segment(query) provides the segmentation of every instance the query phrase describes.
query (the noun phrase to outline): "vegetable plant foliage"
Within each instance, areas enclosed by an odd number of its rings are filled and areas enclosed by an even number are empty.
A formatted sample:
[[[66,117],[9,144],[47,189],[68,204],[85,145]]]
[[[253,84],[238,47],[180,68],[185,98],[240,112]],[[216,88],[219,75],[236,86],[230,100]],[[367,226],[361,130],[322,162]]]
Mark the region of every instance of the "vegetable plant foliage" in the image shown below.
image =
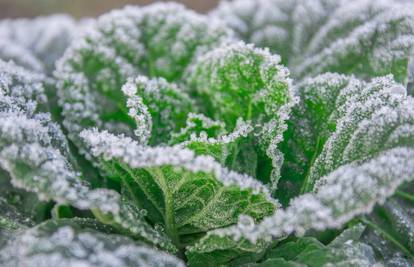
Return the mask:
[[[414,266],[414,99],[412,95],[414,28],[413,4],[387,0],[341,1],[319,0],[236,0],[222,2],[207,15],[198,14],[176,3],[159,3],[141,7],[129,6],[92,19],[77,21],[63,14],[33,19],[3,20],[0,24],[0,266],[7,266],[396,266]]]

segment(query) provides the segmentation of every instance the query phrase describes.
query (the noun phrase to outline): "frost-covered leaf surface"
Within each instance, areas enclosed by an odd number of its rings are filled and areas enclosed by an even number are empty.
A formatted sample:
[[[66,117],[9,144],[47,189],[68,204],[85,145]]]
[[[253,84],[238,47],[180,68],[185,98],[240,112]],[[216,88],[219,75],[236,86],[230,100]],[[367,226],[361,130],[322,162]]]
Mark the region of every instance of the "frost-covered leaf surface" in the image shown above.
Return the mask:
[[[221,2],[209,15],[198,14],[177,3],[158,3],[146,6],[129,6],[92,19],[75,20],[65,15],[0,21],[0,266],[256,266],[414,266],[414,120],[413,73],[414,18],[410,1],[374,0],[233,0]]]
[[[131,208],[122,200],[117,192],[106,189],[93,189],[71,165],[69,148],[65,138],[59,126],[50,120],[50,114],[46,113],[36,112],[36,101],[32,100],[42,96],[42,90],[36,79],[17,68],[15,73],[2,72],[2,79],[0,101],[0,117],[2,122],[0,126],[0,165],[9,175],[14,186],[36,193],[43,200],[53,200],[59,203],[67,203],[79,209],[91,210],[100,215],[105,213],[105,218],[100,218],[113,224],[147,240],[165,247],[169,247],[169,240],[147,225],[139,210]],[[106,217],[110,216],[110,220]]]
[[[134,199],[136,205],[146,210],[149,220],[155,224],[160,224],[178,247],[185,245],[187,239],[193,239],[209,230],[229,225],[235,223],[241,214],[248,214],[254,218],[259,219],[270,214],[275,210],[276,204],[271,198],[267,188],[249,176],[236,173],[223,167],[210,156],[196,156],[193,151],[178,146],[166,147],[145,147],[128,137],[111,135],[107,132],[100,133],[95,130],[88,130],[81,133],[81,137],[89,145],[94,156],[100,159],[101,166],[112,179],[116,179]]]
[[[171,255],[161,252],[122,236],[106,234],[97,231],[88,227],[84,227],[76,220],[67,220],[62,220],[46,222],[35,227],[22,232],[13,237],[0,252],[0,262],[2,266],[81,266],[118,266],[122,267],[127,266],[152,266],[178,267],[185,266],[180,260]]]
[[[309,96],[307,105],[300,104],[315,122],[309,124],[316,127],[319,117],[328,127],[332,123],[332,129],[319,129],[315,131],[306,127],[306,116],[301,115],[299,122],[292,120],[299,128],[299,135],[291,137],[290,141],[299,143],[301,134],[319,134],[326,139],[320,151],[310,145],[310,149],[316,153],[309,169],[303,178],[302,192],[313,190],[313,193],[307,193],[293,199],[285,210],[279,209],[273,216],[266,218],[259,224],[247,229],[235,226],[212,233],[221,236],[231,235],[236,238],[245,237],[254,242],[259,239],[284,236],[293,232],[302,235],[311,229],[322,230],[329,228],[338,228],[357,215],[371,212],[376,203],[382,203],[403,183],[414,179],[413,172],[414,165],[413,159],[414,151],[412,147],[414,143],[413,132],[410,128],[414,119],[413,106],[413,98],[405,96],[405,88],[395,83],[388,77],[374,79],[370,84],[356,80],[349,82],[348,86],[343,86],[343,79],[336,80],[333,88],[339,88],[337,95],[334,90],[324,91],[331,86],[322,82],[321,91],[315,90],[306,91],[302,87],[305,101]],[[332,114],[329,114],[329,107],[323,103],[330,104],[334,101],[323,99],[331,97],[331,93],[338,96],[334,102],[337,106]],[[324,80],[323,76],[306,82],[319,83]],[[311,110],[315,106],[321,109],[318,114]],[[312,101],[318,101],[318,105],[312,105]],[[342,75],[334,78],[344,78]],[[335,79],[331,76],[329,82]]]
[[[128,77],[139,75],[146,75],[152,78],[162,77],[168,81],[179,81],[188,67],[195,59],[199,55],[231,39],[231,32],[218,21],[209,19],[186,9],[180,5],[172,3],[166,4],[157,4],[144,7],[127,7],[102,16],[77,40],[72,44],[58,64],[56,74],[59,81],[61,104],[63,108],[64,124],[69,132],[69,136],[76,144],[81,146],[78,136],[81,130],[90,127],[95,127],[128,134],[134,126],[134,122],[128,115],[128,111],[125,107],[125,97],[121,90]]]
[[[225,1],[213,12],[213,17],[221,17],[244,40],[265,47],[270,47],[276,52],[280,53],[285,63],[287,62],[295,77],[301,77],[323,73],[328,71],[348,74],[352,73],[362,78],[385,75],[390,73],[394,74],[397,81],[405,84],[408,80],[408,66],[413,47],[414,19],[411,11],[413,7],[411,3],[399,3],[389,0],[374,1],[370,0],[333,1],[329,0],[293,0],[289,1],[277,0],[261,0],[257,1],[241,0]]]
[[[70,17],[66,15],[53,15],[51,16],[41,17],[33,19],[14,19],[4,20],[0,22],[0,51],[0,58],[7,61],[12,60],[17,64],[37,72],[44,72],[49,74],[53,71],[55,61],[61,57],[73,38],[78,27],[77,23]]]
[[[250,123],[255,130],[254,137],[250,141],[251,157],[259,158],[256,166],[248,166],[255,169],[254,175],[260,180],[270,183],[272,188],[276,187],[282,156],[276,147],[282,138],[282,134],[286,127],[285,121],[289,116],[290,109],[294,102],[294,98],[291,88],[291,82],[288,70],[279,64],[281,59],[277,56],[270,54],[269,50],[256,48],[252,45],[247,45],[243,42],[213,50],[200,58],[193,67],[188,81],[190,93],[196,100],[204,113],[213,118],[223,121],[228,130],[233,129],[241,119]],[[249,157],[247,153],[241,157]]]

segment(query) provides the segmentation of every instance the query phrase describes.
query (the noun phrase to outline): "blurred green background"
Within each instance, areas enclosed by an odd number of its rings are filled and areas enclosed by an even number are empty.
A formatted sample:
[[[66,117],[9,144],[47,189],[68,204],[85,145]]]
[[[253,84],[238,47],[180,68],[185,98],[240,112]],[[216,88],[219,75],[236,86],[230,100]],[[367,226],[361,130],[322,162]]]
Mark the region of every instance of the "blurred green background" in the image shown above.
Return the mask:
[[[95,17],[112,9],[122,7],[128,4],[140,5],[144,5],[156,2],[167,2],[165,1],[137,0],[0,0],[0,19],[22,17],[33,17],[42,15],[46,15],[54,13],[67,13],[77,18],[88,17]],[[182,3],[188,7],[199,12],[206,12],[217,5],[220,0],[176,0],[175,2]]]

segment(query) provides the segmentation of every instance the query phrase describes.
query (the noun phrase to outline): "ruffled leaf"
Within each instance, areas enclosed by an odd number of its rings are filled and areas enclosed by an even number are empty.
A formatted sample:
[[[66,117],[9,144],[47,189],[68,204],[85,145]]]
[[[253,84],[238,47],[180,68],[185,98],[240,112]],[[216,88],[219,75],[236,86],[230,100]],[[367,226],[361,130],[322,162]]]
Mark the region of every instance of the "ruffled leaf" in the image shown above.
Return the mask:
[[[196,156],[194,152],[179,146],[165,147],[145,147],[127,137],[113,135],[106,132],[99,133],[95,130],[87,130],[80,133],[83,140],[89,145],[94,156],[99,159],[101,166],[111,178],[118,182],[129,191],[134,198],[136,206],[147,210],[149,220],[154,224],[160,224],[178,247],[184,246],[186,239],[193,239],[209,230],[229,225],[236,222],[240,214],[248,214],[254,218],[259,219],[272,213],[275,208],[275,203],[271,200],[265,187],[250,177],[227,170],[209,156]]]
[[[361,234],[365,226],[358,225],[346,230],[328,245],[324,245],[314,238],[310,237],[301,238],[295,241],[288,242],[268,251],[261,263],[245,265],[251,267],[256,267],[275,266],[278,261],[286,265],[276,265],[279,266],[308,266],[312,267],[327,266],[371,266],[376,263],[373,249],[369,246],[359,241]]]
[[[391,129],[397,125],[402,128],[410,127],[406,125],[411,116],[406,110],[409,104],[401,100],[405,97],[405,89],[400,85],[394,82],[391,77],[376,78],[370,83],[362,82],[352,77],[329,73],[312,78],[306,79],[296,87],[296,91],[300,98],[300,102],[293,110],[288,130],[285,134],[285,140],[281,147],[285,157],[285,163],[282,170],[282,176],[279,195],[284,198],[283,202],[286,203],[289,198],[302,192],[310,191],[316,180],[338,167],[356,160],[363,160],[373,156],[384,149],[390,148],[399,144],[388,146],[382,143],[386,140],[387,129]],[[395,116],[386,113],[397,112]],[[389,119],[382,120],[386,115]],[[286,191],[292,192],[286,196]],[[368,131],[368,127],[373,130]]]
[[[216,20],[210,20],[189,10],[178,4],[170,3],[168,4],[156,4],[144,7],[127,7],[122,10],[114,11],[101,17],[91,25],[90,29],[86,32],[72,44],[58,64],[56,74],[60,84],[60,103],[63,108],[64,124],[69,132],[69,137],[80,148],[82,153],[87,153],[80,141],[78,135],[84,128],[97,127],[119,133],[131,134],[135,122],[128,116],[125,106],[126,99],[121,90],[128,77],[133,77],[139,75],[145,75],[151,78],[162,77],[169,81],[179,81],[190,64],[202,53],[229,40],[231,35],[228,29]]]
[[[323,146],[319,150],[312,146],[295,146],[303,151],[310,150],[316,153],[315,160],[309,161],[310,169],[308,173],[310,176],[304,179],[305,188],[313,188],[314,192],[302,195],[292,200],[286,209],[280,210],[248,230],[235,226],[213,233],[223,236],[231,235],[237,239],[243,237],[253,241],[264,239],[270,240],[270,236],[279,237],[294,233],[301,235],[310,229],[323,230],[330,228],[338,228],[357,215],[370,213],[376,203],[382,203],[395,192],[397,188],[405,182],[413,180],[414,137],[411,130],[414,118],[413,99],[405,96],[405,88],[395,83],[388,77],[375,79],[370,84],[351,78],[347,80],[341,76],[332,83],[323,82],[324,78],[334,77],[330,74],[303,82],[311,86],[309,91],[300,86],[299,93],[304,94],[297,110],[309,114],[292,120],[298,134],[288,137],[293,143],[303,145],[304,136],[321,136]],[[336,103],[333,110],[331,103]],[[312,137],[306,140],[316,140]]]
[[[2,122],[0,126],[0,166],[7,174],[14,186],[30,192],[36,193],[41,200],[53,200],[60,204],[68,204],[82,210],[91,210],[104,221],[112,224],[146,241],[167,249],[174,250],[168,238],[155,230],[146,222],[139,210],[130,207],[115,191],[104,189],[92,189],[89,185],[73,167],[69,159],[71,158],[67,142],[65,137],[57,124],[51,121],[50,114],[37,112],[37,99],[43,94],[42,87],[29,75],[18,68],[19,72],[2,72],[0,101],[0,117]]]
[[[165,143],[169,140],[172,133],[176,132],[184,125],[187,115],[194,107],[192,102],[186,93],[178,88],[175,84],[168,83],[165,79],[161,78],[150,80],[144,76],[140,76],[134,79],[130,79],[121,89],[128,98],[127,103],[129,110],[129,115],[134,118],[137,128],[134,133],[138,138],[141,144],[148,144],[152,145],[161,143]]]
[[[138,243],[126,237],[117,235],[105,234],[84,225],[78,220],[60,220],[46,222],[35,227],[22,232],[10,239],[5,247],[0,250],[0,262],[2,266],[81,266],[118,266],[122,267],[127,266],[163,266],[167,267],[178,266],[185,266],[180,260],[169,254],[155,250],[143,244]]]
[[[281,54],[283,59],[289,66],[294,76],[301,77],[319,74],[329,71],[356,75],[361,78],[366,78],[384,75],[392,73],[397,81],[404,83],[408,82],[408,67],[414,44],[414,17],[410,10],[414,7],[407,3],[397,3],[391,0],[379,1],[370,0],[366,1],[341,1],[319,0],[312,1],[304,0],[292,1],[274,0],[268,1],[264,0],[260,1],[237,0],[222,3],[212,16],[222,18],[230,27],[234,29],[243,40],[254,43],[260,46],[269,47]]]
[[[211,51],[199,59],[192,69],[187,82],[189,87],[190,93],[196,100],[204,113],[210,117],[224,122],[228,131],[232,131],[240,119],[252,123],[256,133],[255,152],[262,161],[256,168],[256,177],[263,181],[270,182],[274,188],[278,177],[282,156],[277,149],[277,144],[281,141],[283,132],[286,128],[285,121],[289,115],[290,109],[294,101],[287,69],[280,65],[278,56],[270,54],[267,50],[259,49],[243,43],[238,43]]]
[[[77,23],[70,17],[66,15],[51,15],[53,16],[41,17],[33,19],[20,19],[2,20],[0,23],[0,45],[1,49],[0,56],[3,60],[12,60],[19,65],[38,72],[45,72],[49,74],[53,71],[55,61],[61,57],[73,38],[78,27]]]

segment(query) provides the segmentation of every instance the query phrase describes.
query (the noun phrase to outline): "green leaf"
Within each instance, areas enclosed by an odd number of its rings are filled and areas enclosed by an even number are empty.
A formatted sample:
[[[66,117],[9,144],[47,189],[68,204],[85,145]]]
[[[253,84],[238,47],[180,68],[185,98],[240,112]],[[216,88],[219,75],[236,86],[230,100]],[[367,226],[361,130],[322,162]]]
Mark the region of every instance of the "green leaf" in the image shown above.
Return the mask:
[[[292,199],[286,209],[280,209],[274,214],[248,230],[235,226],[225,229],[217,230],[215,234],[226,236],[230,235],[237,239],[243,237],[255,242],[262,239],[269,239],[295,233],[302,236],[309,230],[324,230],[328,228],[338,228],[356,216],[370,213],[376,203],[380,204],[393,195],[399,186],[414,179],[413,172],[414,139],[412,128],[414,117],[414,99],[405,95],[405,88],[395,82],[389,77],[376,78],[370,83],[352,79],[343,85],[341,76],[331,84],[324,81],[332,80],[333,75],[327,74],[304,82],[305,87],[298,87],[298,94],[304,93],[297,109],[304,113],[293,113],[292,123],[297,130],[296,135],[288,136],[288,142],[299,144],[308,136],[321,136],[326,139],[320,150],[310,146],[305,148],[315,152],[315,160],[309,161],[310,168],[307,176],[302,177],[304,188],[313,191]],[[328,103],[332,103],[332,95],[336,107],[331,114]],[[305,90],[308,84],[312,85],[320,90]],[[305,125],[323,127],[316,130]],[[310,117],[299,115],[309,113]],[[318,86],[324,83],[328,86]]]
[[[311,267],[330,266],[371,266],[375,264],[374,253],[371,247],[359,241],[358,241],[364,229],[363,225],[358,225],[346,230],[328,245],[325,246],[316,239],[312,237],[308,237],[300,238],[295,241],[290,241],[268,251],[265,256],[262,262],[255,264],[246,265],[252,267],[267,266],[275,260],[281,261],[282,259],[293,266],[307,266]]]
[[[247,174],[253,176],[255,175],[258,163],[257,155],[252,143],[254,138],[253,133],[253,128],[249,123],[239,120],[234,130],[230,132],[226,131],[224,122],[212,120],[201,114],[196,114],[190,113],[187,118],[186,127],[182,128],[179,133],[174,133],[170,141],[170,145],[178,145],[192,150],[198,155],[210,155],[216,160],[224,166],[232,170]]]
[[[390,76],[374,79],[370,84],[351,77],[330,73],[306,79],[295,88],[300,98],[300,102],[293,110],[288,130],[285,134],[285,140],[281,147],[285,155],[285,163],[283,167],[281,185],[279,195],[283,194],[284,190],[291,190],[295,193],[311,191],[315,181],[342,165],[355,161],[371,158],[384,150],[401,145],[410,145],[410,137],[399,136],[398,131],[409,127],[409,121],[413,119],[408,110],[410,99],[405,100],[405,89],[400,85],[394,82]],[[389,144],[385,143],[389,136],[396,140],[389,140]],[[389,130],[395,129],[395,137]],[[391,113],[396,115],[391,117]]]
[[[37,111],[48,111],[46,91],[45,88],[45,78],[42,74],[38,74],[27,70],[23,68],[18,66],[11,62],[5,62],[0,59],[0,94],[3,96],[8,96],[12,97],[17,101],[21,103],[31,102],[33,106],[35,101],[37,105]]]
[[[407,262],[407,265],[414,263],[413,245],[414,231],[414,217],[412,211],[414,204],[414,195],[412,189],[413,182],[401,185],[396,192],[396,194],[382,205],[376,207],[370,215],[360,220],[367,225],[369,231],[364,237],[364,241],[371,245],[384,261],[386,263],[399,262]]]
[[[414,6],[410,3],[397,3],[391,0],[381,1],[337,1],[317,0],[312,2],[305,0],[294,1],[272,0],[249,1],[245,0],[236,0],[229,2],[224,2],[213,13],[212,17],[218,17],[226,21],[228,26],[236,31],[241,39],[265,47],[269,47],[274,51],[280,53],[284,61],[289,67],[295,77],[301,78],[329,72],[336,72],[346,74],[352,74],[364,79],[392,73],[397,81],[406,84],[409,76],[408,67],[414,44],[414,29],[413,25],[414,17],[410,11]]]
[[[92,189],[73,169],[65,157],[54,147],[46,127],[42,126],[40,122],[34,119],[30,119],[22,115],[0,113],[3,122],[0,127],[0,166],[9,173],[14,185],[25,190],[36,193],[41,199],[51,199],[59,203],[67,203],[79,209],[93,210],[96,214],[105,213],[105,218],[100,217],[104,222],[116,224],[118,228],[123,228],[135,235],[149,242],[171,249],[168,239],[150,227],[137,210],[129,207],[127,203],[123,202],[115,191],[104,189]],[[106,219],[109,215],[111,220]]]
[[[134,204],[146,210],[148,219],[154,224],[162,225],[166,232],[178,247],[184,246],[186,238],[199,236],[210,230],[235,223],[241,214],[247,214],[258,220],[274,211],[275,205],[266,188],[253,178],[230,171],[223,167],[209,156],[196,156],[194,152],[181,146],[163,147],[145,147],[130,138],[92,130],[85,130],[80,134],[85,143],[89,145],[93,155],[99,159],[101,166],[110,176],[128,190],[134,199]]]
[[[32,19],[8,19],[0,21],[0,34],[1,38],[0,45],[2,48],[0,54],[0,58],[7,61],[12,60],[17,64],[31,70],[51,74],[54,69],[55,61],[61,57],[72,40],[79,25],[70,17],[66,15],[52,15],[50,16],[40,17]]]
[[[82,210],[93,210],[97,215],[106,214],[104,219],[101,215],[100,219],[107,220],[107,216],[111,218],[110,222],[132,235],[169,250],[174,250],[168,238],[151,227],[145,220],[139,210],[130,208],[126,202],[122,200],[117,192],[106,189],[93,189],[73,167],[69,160],[70,155],[66,139],[59,126],[51,121],[50,114],[35,112],[37,102],[31,99],[36,98],[38,93],[30,86],[36,86],[36,83],[31,83],[30,76],[19,75],[11,76],[6,72],[2,72],[0,102],[0,118],[2,122],[0,126],[0,166],[7,174],[14,186],[27,191],[35,193],[41,200],[53,200],[60,204],[68,204]],[[26,88],[26,90],[17,94],[13,92]],[[41,93],[41,88],[34,87]]]
[[[280,60],[278,56],[270,54],[267,50],[260,49],[242,43],[238,43],[211,51],[199,59],[192,69],[188,82],[192,96],[195,96],[200,105],[208,116],[223,121],[229,129],[234,128],[238,119],[251,120],[257,123],[266,123],[272,119],[276,119],[285,106],[291,103],[292,99],[292,95],[290,89],[290,81],[288,77],[288,70],[279,64]]]
[[[8,203],[11,201],[0,196],[0,211],[1,209],[0,216],[0,249],[14,233],[34,224],[30,217],[26,217],[13,203]]]
[[[218,21],[209,19],[186,9],[182,5],[171,3],[161,3],[143,7],[127,7],[102,16],[92,23],[89,30],[73,42],[57,65],[56,77],[59,83],[59,89],[60,103],[63,108],[64,124],[69,132],[69,138],[80,148],[82,153],[88,154],[79,139],[79,134],[84,128],[96,127],[118,133],[132,134],[134,122],[128,115],[128,111],[125,106],[126,99],[121,90],[128,77],[143,75],[153,78],[164,77],[168,82],[180,81],[190,64],[194,62],[197,57],[210,49],[230,40],[231,32]]]
[[[134,241],[127,237],[99,232],[94,225],[88,222],[84,223],[78,220],[74,220],[62,219],[63,220],[49,221],[41,224],[33,228],[26,230],[10,239],[6,245],[0,251],[0,265],[5,266],[90,266],[167,266],[185,266],[178,258],[163,252],[158,251],[143,244]]]
[[[286,128],[285,120],[289,117],[290,109],[294,102],[293,95],[287,69],[279,65],[280,57],[271,54],[266,50],[255,48],[254,46],[239,43],[213,50],[200,58],[191,70],[190,75],[187,81],[191,96],[195,98],[203,113],[210,117],[224,122],[227,130],[232,131],[240,119],[251,123],[257,137],[252,140],[257,156],[262,160],[256,168],[256,177],[260,180],[270,183],[274,188],[278,178],[282,156],[277,149],[277,144],[281,141],[283,132]]]

